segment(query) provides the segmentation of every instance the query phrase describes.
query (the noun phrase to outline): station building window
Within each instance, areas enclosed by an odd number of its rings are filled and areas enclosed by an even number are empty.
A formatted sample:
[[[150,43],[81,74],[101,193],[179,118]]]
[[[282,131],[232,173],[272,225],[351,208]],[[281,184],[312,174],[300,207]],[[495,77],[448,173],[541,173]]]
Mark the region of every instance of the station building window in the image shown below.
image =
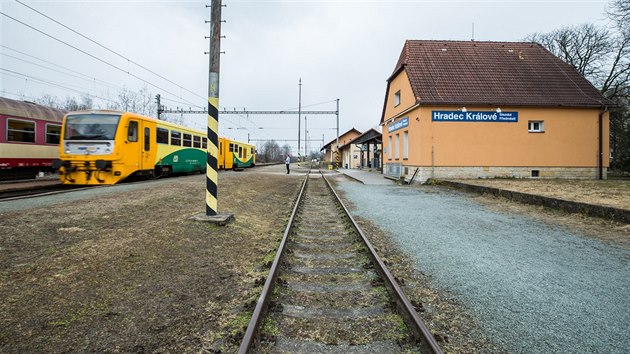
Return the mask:
[[[401,94],[399,89],[398,91],[394,93],[394,105],[395,107],[399,105],[400,105],[401,101]]]
[[[528,124],[528,132],[544,132],[544,121],[529,121]]]
[[[20,142],[24,142],[35,143],[35,122],[11,119],[7,119],[7,141]]]
[[[395,148],[394,146],[395,152],[395,159],[400,159],[400,138],[399,134],[396,134],[395,137]]]
[[[393,146],[392,142],[392,138],[391,134],[388,138],[388,159],[391,160],[393,155],[393,149],[392,151]]]
[[[168,144],[169,133],[168,129],[162,128],[157,128],[156,135],[156,142],[159,144]]]
[[[171,142],[170,140],[171,145],[180,146],[181,144],[181,132],[175,131],[171,131]]]
[[[53,124],[47,124],[46,127],[46,144],[59,144],[60,140],[61,130],[61,125]]]
[[[408,159],[408,131],[404,131],[403,136],[403,159]]]

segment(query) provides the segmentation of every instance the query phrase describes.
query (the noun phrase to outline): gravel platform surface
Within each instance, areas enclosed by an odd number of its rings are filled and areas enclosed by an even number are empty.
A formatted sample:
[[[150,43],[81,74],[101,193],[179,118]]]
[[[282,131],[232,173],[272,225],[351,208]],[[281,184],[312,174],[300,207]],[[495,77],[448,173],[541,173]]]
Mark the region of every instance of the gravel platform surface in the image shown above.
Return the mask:
[[[630,252],[626,249],[609,245],[573,232],[562,226],[543,224],[528,217],[491,211],[465,194],[432,187],[413,188],[402,186],[369,186],[347,181],[338,184],[357,208],[353,214],[372,220],[393,235],[396,241],[411,255],[420,270],[429,274],[437,287],[454,293],[481,323],[488,336],[493,338],[508,351],[515,353],[630,353]]]

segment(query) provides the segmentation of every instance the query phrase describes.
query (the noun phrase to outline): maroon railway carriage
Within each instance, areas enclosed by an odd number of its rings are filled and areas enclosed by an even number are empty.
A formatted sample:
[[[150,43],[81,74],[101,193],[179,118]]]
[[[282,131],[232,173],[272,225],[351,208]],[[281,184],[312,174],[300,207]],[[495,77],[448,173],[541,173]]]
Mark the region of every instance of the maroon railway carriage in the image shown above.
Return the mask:
[[[53,172],[52,159],[59,157],[58,147],[62,121],[65,111],[51,108],[25,101],[21,101],[0,97],[0,180],[34,178],[39,172]]]

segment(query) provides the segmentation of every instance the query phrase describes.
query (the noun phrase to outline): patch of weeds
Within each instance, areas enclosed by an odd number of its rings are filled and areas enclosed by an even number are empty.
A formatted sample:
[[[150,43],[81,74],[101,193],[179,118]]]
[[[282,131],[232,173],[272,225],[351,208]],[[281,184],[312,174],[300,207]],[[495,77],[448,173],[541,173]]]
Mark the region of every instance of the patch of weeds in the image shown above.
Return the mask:
[[[394,340],[403,340],[409,336],[410,336],[410,331],[406,323],[403,318],[399,315],[395,313],[385,315],[387,321],[391,323],[395,326],[395,331],[391,334],[395,337],[390,339]]]
[[[228,335],[231,342],[236,343],[240,342],[246,330],[252,315],[248,312],[246,313],[241,313],[235,318],[227,324],[228,331]]]
[[[260,330],[261,336],[269,338],[273,338],[279,334],[279,331],[276,323],[269,317],[267,317],[264,321],[262,325]]]
[[[101,315],[106,313],[108,308],[107,304],[105,303],[93,301],[87,304],[85,304],[77,310],[73,312],[65,318],[58,320],[49,322],[50,325],[55,326],[63,327],[67,327],[80,320],[86,317]]]

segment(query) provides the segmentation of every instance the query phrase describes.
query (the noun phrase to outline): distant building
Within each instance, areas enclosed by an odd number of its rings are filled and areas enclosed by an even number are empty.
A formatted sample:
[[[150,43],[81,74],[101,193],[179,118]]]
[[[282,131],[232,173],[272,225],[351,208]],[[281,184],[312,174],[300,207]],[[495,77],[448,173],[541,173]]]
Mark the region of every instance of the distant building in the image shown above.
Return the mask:
[[[375,129],[369,129],[351,141],[350,144],[356,145],[360,149],[359,164],[359,168],[367,168],[380,170],[381,166],[382,144],[382,133]]]
[[[394,71],[388,80],[381,121],[383,128],[383,156],[384,172],[388,177],[409,179],[417,170],[416,181],[424,181],[429,178],[488,178],[492,177],[539,178],[606,178],[606,169],[609,164],[609,101],[572,67],[535,43],[434,41],[407,40]]]
[[[354,128],[352,128],[339,136],[338,144],[339,144],[339,167],[350,168],[358,168],[359,162],[360,149],[358,147],[349,144],[352,140],[361,135],[361,132]],[[332,163],[336,163],[337,141],[337,137],[322,147],[325,152],[324,160]]]

